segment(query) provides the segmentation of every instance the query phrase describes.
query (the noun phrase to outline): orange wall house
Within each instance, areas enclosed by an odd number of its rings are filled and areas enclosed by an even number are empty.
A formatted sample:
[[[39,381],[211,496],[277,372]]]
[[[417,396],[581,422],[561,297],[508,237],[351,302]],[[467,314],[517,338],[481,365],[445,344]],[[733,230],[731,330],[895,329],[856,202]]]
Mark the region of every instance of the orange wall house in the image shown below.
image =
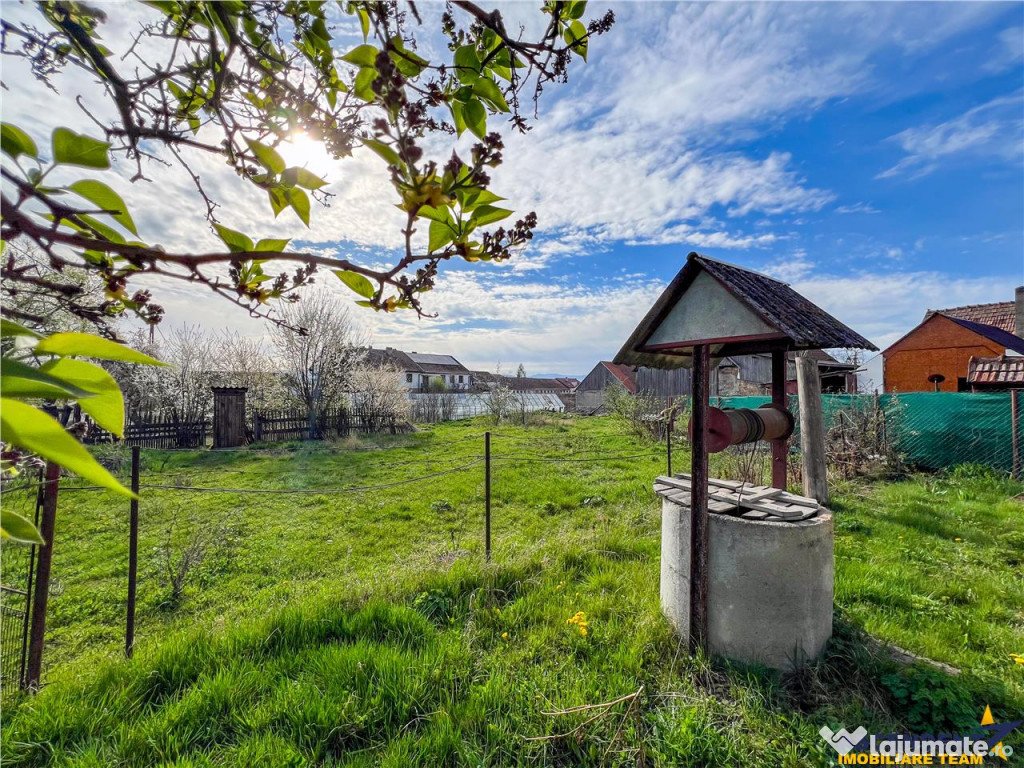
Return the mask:
[[[1004,354],[1006,347],[958,324],[944,315],[934,314],[883,352],[885,392],[934,391],[936,385],[928,380],[930,375],[939,374],[946,378],[939,386],[940,391],[956,391],[965,389],[970,357],[991,357]]]

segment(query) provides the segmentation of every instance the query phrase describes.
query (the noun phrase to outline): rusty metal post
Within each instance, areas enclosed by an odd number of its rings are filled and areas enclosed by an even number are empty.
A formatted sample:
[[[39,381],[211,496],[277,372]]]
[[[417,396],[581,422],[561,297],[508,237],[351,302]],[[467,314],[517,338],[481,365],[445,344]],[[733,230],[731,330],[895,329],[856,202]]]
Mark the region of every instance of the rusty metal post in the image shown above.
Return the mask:
[[[485,557],[487,562],[491,562],[491,455],[490,444],[491,434],[488,430],[485,434]]]
[[[1020,390],[1014,389],[1010,391],[1011,403],[1011,433],[1012,455],[1012,477],[1015,479],[1021,479],[1021,474],[1020,434],[1019,423],[1020,418],[1019,397]]]
[[[42,660],[44,646],[47,604],[49,592],[57,505],[60,473],[60,467],[52,462],[47,462],[44,475],[42,516],[40,523],[40,534],[46,543],[39,547],[37,559],[30,633],[28,660],[25,681],[26,688],[34,691],[40,688]]]
[[[708,459],[707,435],[710,361],[710,351],[708,345],[695,345],[693,354],[691,474],[690,613],[690,641],[692,650],[707,649],[707,600],[709,588],[709,572]]]
[[[777,349],[772,351],[771,362],[772,374],[771,390],[772,404],[778,407],[786,408],[786,350]],[[772,487],[785,490],[787,485],[788,440],[775,440],[771,442],[772,466]]]
[[[139,505],[138,500],[140,465],[140,446],[132,446],[131,473],[131,489],[135,496],[130,502],[129,560],[127,610],[125,645],[125,653],[128,658],[132,658],[135,634],[135,622],[138,552],[138,519]]]

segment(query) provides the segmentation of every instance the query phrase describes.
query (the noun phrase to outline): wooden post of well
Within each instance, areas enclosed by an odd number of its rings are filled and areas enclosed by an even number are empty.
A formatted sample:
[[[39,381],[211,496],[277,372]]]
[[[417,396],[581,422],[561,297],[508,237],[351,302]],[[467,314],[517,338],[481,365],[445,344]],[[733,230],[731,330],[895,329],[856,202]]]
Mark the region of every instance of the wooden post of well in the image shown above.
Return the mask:
[[[821,505],[827,505],[829,501],[824,445],[824,423],[819,371],[817,360],[802,352],[796,355],[796,367],[798,388],[801,448],[803,464],[803,495],[816,499]]]
[[[772,404],[778,407],[786,408],[786,382],[787,378],[786,361],[786,351],[782,349],[772,350],[771,363],[771,388]],[[772,470],[772,487],[782,490],[787,490],[787,477],[789,444],[788,439],[771,441]]]
[[[707,604],[709,577],[708,461],[707,436],[709,389],[710,351],[708,345],[695,345],[693,353],[691,479],[691,535],[690,558],[690,640],[692,651],[707,650]]]
[[[668,403],[668,412],[666,422],[666,442],[667,476],[672,477],[672,437],[674,421],[674,398],[669,398]]]
[[[132,658],[134,645],[137,580],[138,550],[138,516],[139,506],[138,502],[140,463],[140,446],[133,446],[131,464],[131,489],[135,496],[130,502],[129,558],[127,608],[125,647],[125,653],[128,658]]]
[[[47,462],[44,475],[42,516],[40,522],[40,534],[45,542],[38,550],[35,579],[25,687],[36,692],[40,686],[46,623],[46,614],[50,583],[50,575],[54,542],[55,521],[60,475],[60,467],[52,462]]]

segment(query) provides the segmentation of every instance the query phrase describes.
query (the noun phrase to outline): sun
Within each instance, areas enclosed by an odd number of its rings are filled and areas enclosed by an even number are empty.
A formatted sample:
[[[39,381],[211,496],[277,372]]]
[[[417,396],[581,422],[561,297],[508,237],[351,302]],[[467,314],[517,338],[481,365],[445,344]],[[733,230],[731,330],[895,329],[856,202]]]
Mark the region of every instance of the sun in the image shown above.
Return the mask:
[[[315,139],[305,132],[300,131],[291,134],[287,140],[278,145],[277,150],[288,166],[304,167],[313,172],[321,175],[328,170],[333,162],[327,151],[323,142]]]

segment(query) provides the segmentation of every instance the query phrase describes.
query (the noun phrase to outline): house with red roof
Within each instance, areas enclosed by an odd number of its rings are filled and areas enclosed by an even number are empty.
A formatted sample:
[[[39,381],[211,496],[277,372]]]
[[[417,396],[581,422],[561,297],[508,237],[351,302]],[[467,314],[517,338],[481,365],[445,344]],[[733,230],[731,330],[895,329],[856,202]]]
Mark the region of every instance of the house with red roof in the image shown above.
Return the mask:
[[[882,352],[885,392],[943,391],[969,391],[973,389],[990,388],[992,384],[1011,384],[1017,377],[1019,367],[1012,356],[1024,354],[1024,286],[1016,289],[1015,300],[927,311],[921,323]]]

